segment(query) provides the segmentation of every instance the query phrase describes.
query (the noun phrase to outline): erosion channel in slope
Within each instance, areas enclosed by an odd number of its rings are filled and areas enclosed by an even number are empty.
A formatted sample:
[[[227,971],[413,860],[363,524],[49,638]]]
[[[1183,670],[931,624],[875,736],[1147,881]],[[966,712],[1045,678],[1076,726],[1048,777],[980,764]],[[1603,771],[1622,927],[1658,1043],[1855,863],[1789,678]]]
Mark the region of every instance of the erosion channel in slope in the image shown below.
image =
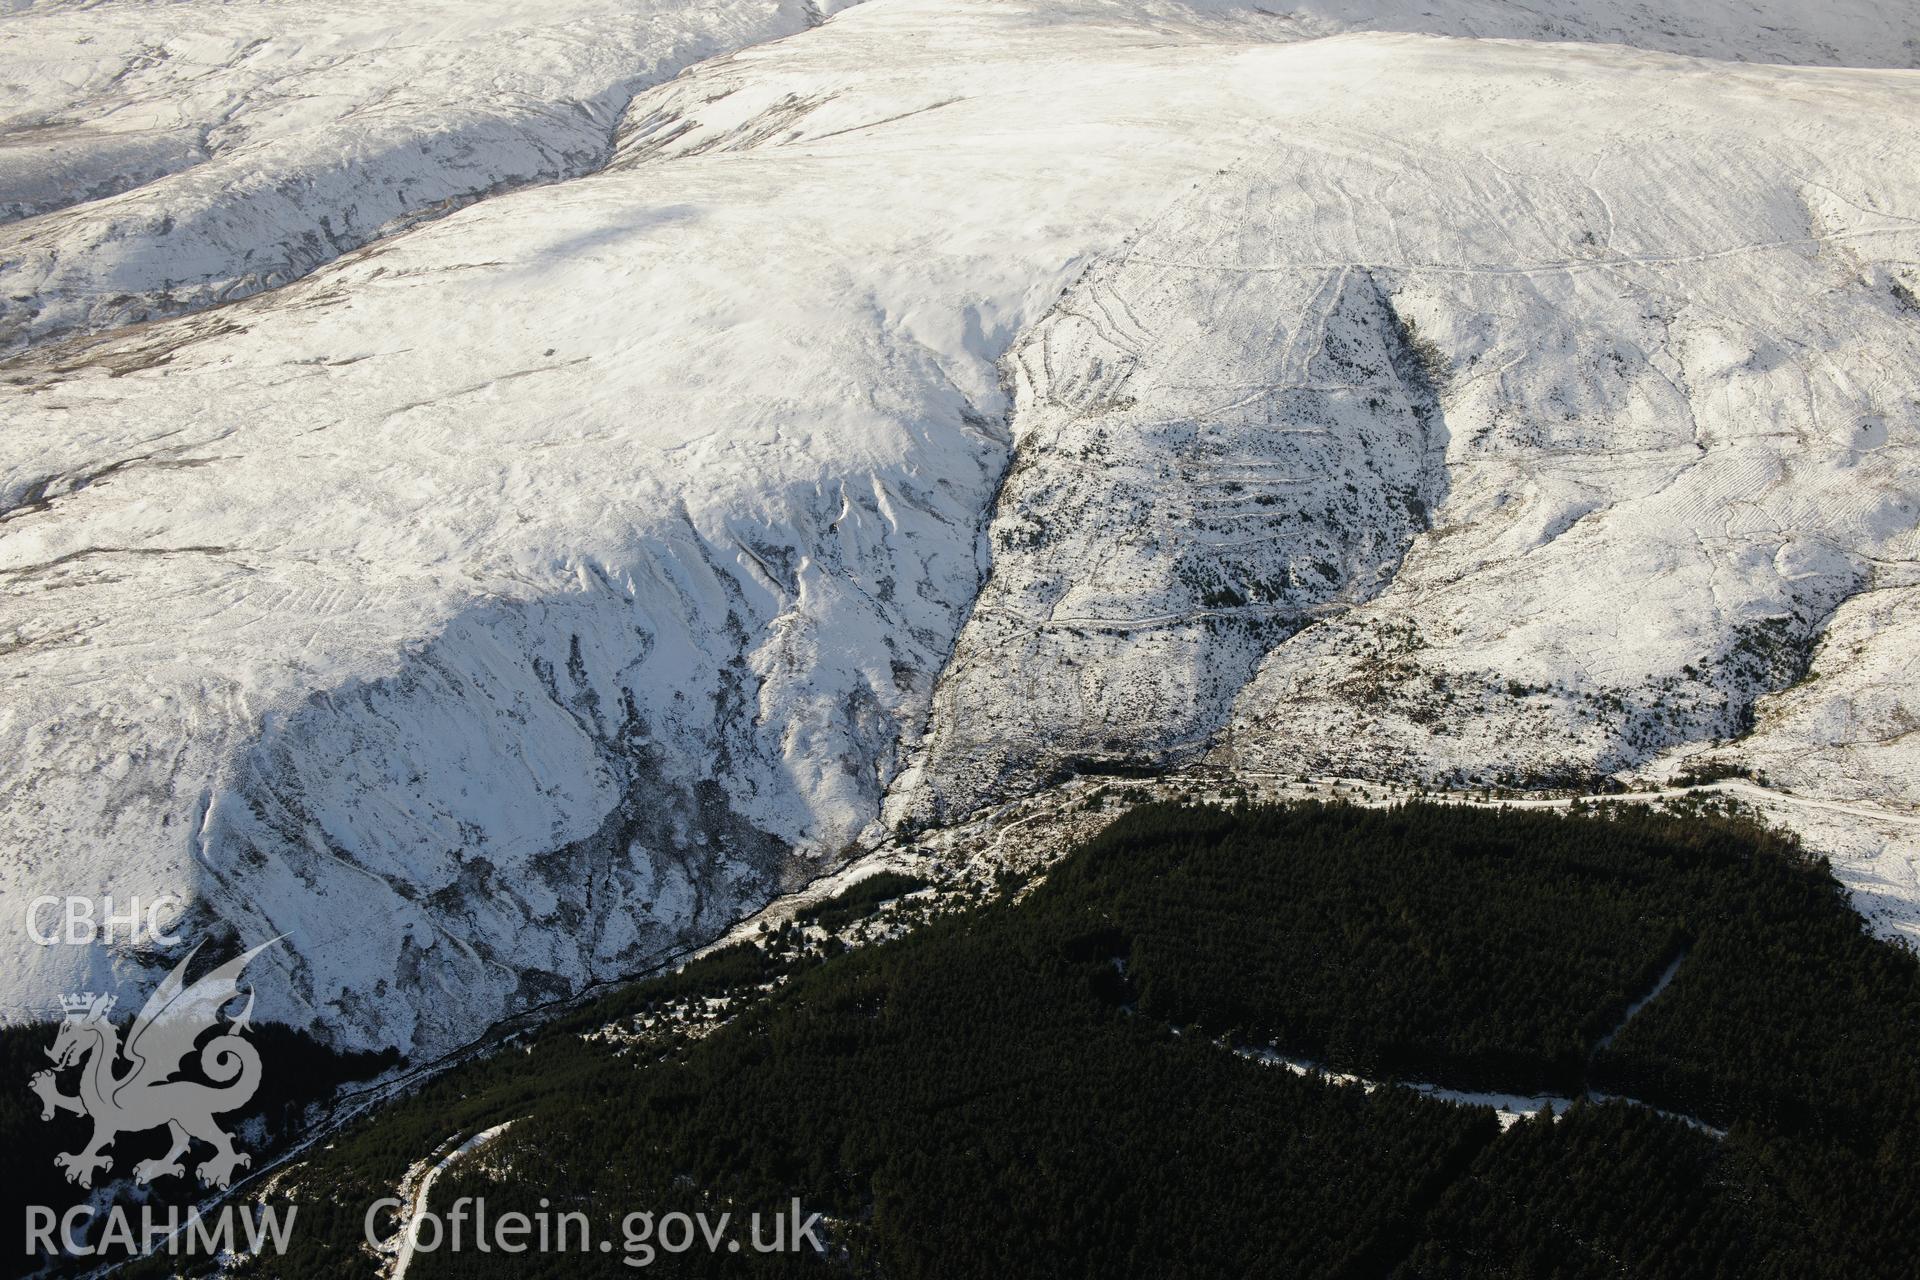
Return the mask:
[[[1365,268],[1226,276],[1169,265],[1203,255],[1246,256],[1266,178],[1233,171],[1186,198],[1147,228],[1117,260],[1095,263],[1006,360],[1014,392],[1012,465],[998,493],[986,539],[991,570],[935,693],[926,735],[889,799],[890,820],[940,824],[1084,767],[1164,767],[1207,748],[1265,655],[1305,624],[1369,599],[1389,583],[1410,544],[1446,499],[1448,430],[1438,385],[1446,375],[1438,354],[1397,308],[1389,287]]]

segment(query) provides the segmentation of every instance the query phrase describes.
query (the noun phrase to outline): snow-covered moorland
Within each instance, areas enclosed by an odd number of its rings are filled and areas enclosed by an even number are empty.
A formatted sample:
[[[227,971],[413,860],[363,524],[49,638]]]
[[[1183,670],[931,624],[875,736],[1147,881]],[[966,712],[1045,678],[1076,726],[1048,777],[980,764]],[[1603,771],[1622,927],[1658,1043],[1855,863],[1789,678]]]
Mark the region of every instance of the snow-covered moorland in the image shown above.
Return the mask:
[[[0,899],[14,920],[39,893],[191,898],[192,925],[292,937],[261,1007],[350,1041],[436,1048],[486,1018],[699,939],[891,823],[952,820],[1091,757],[1422,777],[1586,778],[1701,754],[1825,794],[1911,810],[1920,800],[1911,680],[1920,503],[1920,84],[1911,67],[1920,20],[1903,5],[1693,4],[1313,3],[1281,17],[1251,7],[874,0],[824,21],[811,6],[589,6],[542,38],[468,5],[431,20],[346,4],[218,9],[247,28],[134,59],[132,7],[16,11],[6,70],[38,114],[2,137],[17,220],[0,230],[11,360],[0,373]],[[63,990],[139,981],[144,958],[126,949],[37,947],[11,929],[0,949],[7,1012],[26,1017]]]

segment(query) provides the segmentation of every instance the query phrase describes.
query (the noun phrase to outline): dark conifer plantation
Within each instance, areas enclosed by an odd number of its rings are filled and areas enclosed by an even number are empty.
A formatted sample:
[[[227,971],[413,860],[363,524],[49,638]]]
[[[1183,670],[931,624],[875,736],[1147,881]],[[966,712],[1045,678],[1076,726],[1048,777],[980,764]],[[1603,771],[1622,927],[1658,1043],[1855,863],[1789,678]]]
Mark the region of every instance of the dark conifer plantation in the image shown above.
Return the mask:
[[[1157,806],[1134,811],[1061,863],[1031,895],[940,919],[899,940],[832,956],[773,961],[749,945],[620,993],[517,1048],[458,1070],[355,1130],[284,1186],[303,1206],[300,1252],[259,1273],[292,1279],[371,1273],[359,1241],[363,1208],[448,1136],[515,1120],[497,1147],[435,1184],[434,1206],[484,1195],[490,1214],[576,1208],[616,1243],[627,1212],[784,1210],[793,1198],[828,1216],[831,1258],[663,1252],[651,1273],[964,1276],[1909,1276],[1920,1273],[1920,1182],[1908,1157],[1920,1136],[1920,977],[1912,955],[1868,938],[1829,875],[1785,841],[1722,819],[1503,813],[1426,805],[1380,810],[1311,806],[1222,810]],[[1629,1096],[1500,1132],[1490,1111],[1301,1078],[1232,1051],[1265,1044],[1374,1076]],[[581,1035],[675,997],[729,992],[741,1011],[719,1031],[663,1051]],[[615,1253],[420,1255],[412,1275],[458,1277],[632,1274]],[[1679,975],[1602,1050],[1599,1043],[1677,955]],[[886,885],[820,913],[838,919],[908,885]],[[1655,1106],[1729,1129],[1723,1137],[1655,1112]],[[791,980],[765,999],[753,989],[783,971]]]

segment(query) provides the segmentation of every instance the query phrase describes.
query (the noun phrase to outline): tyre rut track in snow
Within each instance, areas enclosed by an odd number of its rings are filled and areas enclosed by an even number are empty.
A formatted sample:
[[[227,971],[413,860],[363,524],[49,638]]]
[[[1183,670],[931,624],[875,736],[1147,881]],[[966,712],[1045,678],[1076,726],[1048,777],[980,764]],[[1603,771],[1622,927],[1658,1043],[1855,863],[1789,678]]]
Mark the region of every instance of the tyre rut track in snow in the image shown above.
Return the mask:
[[[393,1280],[404,1280],[417,1249],[416,1225],[429,1207],[431,1190],[439,1176],[461,1160],[505,1133],[516,1121],[508,1120],[485,1129],[462,1142],[423,1173],[407,1202],[406,1213],[397,1231],[398,1248],[387,1275]]]

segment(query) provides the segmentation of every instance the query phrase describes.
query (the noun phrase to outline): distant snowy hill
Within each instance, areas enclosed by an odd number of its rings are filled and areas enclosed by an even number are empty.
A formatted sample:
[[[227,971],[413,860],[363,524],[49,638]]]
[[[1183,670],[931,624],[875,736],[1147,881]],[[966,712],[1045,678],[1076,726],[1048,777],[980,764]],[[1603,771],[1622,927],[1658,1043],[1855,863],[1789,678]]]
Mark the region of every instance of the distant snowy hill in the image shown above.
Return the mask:
[[[284,284],[371,241],[504,190],[579,177],[605,163],[612,133],[632,96],[695,63],[805,29],[856,0],[568,0],[531,6],[494,0],[432,0],[398,5],[362,0],[80,4],[13,0],[0,47],[0,82],[8,89],[0,150],[0,355],[43,341],[193,311]],[[1907,67],[1920,65],[1920,20],[1905,6],[1872,0],[1816,5],[1794,0],[1629,4],[1614,0],[1450,0],[1318,0],[1284,9],[1230,0],[1129,5],[1081,3],[1002,8],[1005,23],[1122,24],[1189,37],[1203,29],[1232,40],[1300,40],[1358,30],[1487,38],[1611,42],[1702,57],[1783,63]],[[929,73],[965,75],[952,64]]]
[[[500,191],[579,176],[604,163],[612,131],[630,97],[698,61],[804,29],[823,17],[815,0],[549,0],[533,5],[492,0],[326,0],[239,0],[235,3],[39,4],[1,19],[0,80],[8,89],[0,145],[0,353],[77,331],[93,331],[193,310],[275,287],[372,240]]]
[[[1277,19],[1299,36],[1316,37],[1353,31],[1401,32],[1487,39],[1604,42],[1704,58],[1789,64],[1911,68],[1920,64],[1920,25],[1908,8],[1879,0],[1838,0],[1814,5],[1801,0],[1478,0],[1308,0],[1304,3],[1245,5],[1245,9]]]
[[[186,895],[193,928],[292,938],[264,1005],[349,1041],[440,1048],[499,1012],[646,964],[898,823],[945,822],[1097,761],[1460,780],[1575,780],[1704,760],[1757,765],[1788,786],[1910,813],[1920,806],[1911,656],[1920,643],[1920,80],[1910,67],[1920,20],[1905,4],[1317,4],[1294,9],[875,0],[821,22],[811,7],[580,4],[580,11],[228,5],[215,38],[182,5],[164,59],[133,54],[144,8],[36,6],[6,17],[5,76],[33,104],[2,137],[18,220],[0,229],[12,358],[0,371],[0,905],[17,921],[37,894]],[[65,990],[138,981],[153,959],[125,949],[38,947],[11,931],[0,945],[0,1005],[23,1017]]]

